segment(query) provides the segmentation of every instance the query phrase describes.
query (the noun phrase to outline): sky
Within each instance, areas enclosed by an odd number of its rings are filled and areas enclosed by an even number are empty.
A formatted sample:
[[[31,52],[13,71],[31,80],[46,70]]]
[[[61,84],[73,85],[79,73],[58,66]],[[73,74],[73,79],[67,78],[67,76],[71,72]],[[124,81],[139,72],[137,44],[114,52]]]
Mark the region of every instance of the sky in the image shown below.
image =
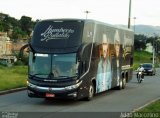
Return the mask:
[[[20,19],[23,15],[27,16],[32,17],[32,20],[43,19],[65,18],[78,18],[85,19],[86,15],[85,11],[89,11],[91,13],[88,13],[87,18],[96,20],[115,25],[116,24],[121,24],[126,25],[128,24],[129,4],[129,0],[0,0],[0,12],[3,13],[7,14],[18,19]],[[132,0],[131,15],[131,25],[135,25],[142,24],[147,25],[160,26],[160,0]]]

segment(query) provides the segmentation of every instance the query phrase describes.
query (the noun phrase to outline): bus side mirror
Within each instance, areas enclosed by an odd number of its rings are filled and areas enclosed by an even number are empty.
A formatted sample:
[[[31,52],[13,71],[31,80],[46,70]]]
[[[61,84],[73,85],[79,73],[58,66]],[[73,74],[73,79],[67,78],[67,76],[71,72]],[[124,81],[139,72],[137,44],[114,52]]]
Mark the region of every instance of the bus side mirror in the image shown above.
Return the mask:
[[[29,47],[29,44],[25,44],[27,45],[22,46],[19,52],[19,54],[18,59],[21,60],[24,58],[24,50]]]

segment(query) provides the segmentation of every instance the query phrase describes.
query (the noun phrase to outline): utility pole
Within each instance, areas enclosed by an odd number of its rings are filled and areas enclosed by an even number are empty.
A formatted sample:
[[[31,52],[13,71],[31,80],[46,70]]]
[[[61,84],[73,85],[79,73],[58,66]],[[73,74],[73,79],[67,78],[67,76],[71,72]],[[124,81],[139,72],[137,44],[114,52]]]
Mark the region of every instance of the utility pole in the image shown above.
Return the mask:
[[[153,40],[153,49],[152,47],[153,53],[153,58],[152,56],[153,60],[152,58],[153,67],[155,64],[155,48],[154,44],[155,46],[156,34],[154,32],[154,36],[155,38]]]
[[[154,40],[153,43],[153,58],[152,56],[153,60],[152,58],[153,67],[155,63],[154,59],[155,57],[155,51],[154,44]]]
[[[134,35],[135,33],[135,23],[136,17],[132,18],[134,19]]]
[[[129,10],[128,23],[128,29],[130,29],[130,25],[131,17],[131,0],[129,2]]]

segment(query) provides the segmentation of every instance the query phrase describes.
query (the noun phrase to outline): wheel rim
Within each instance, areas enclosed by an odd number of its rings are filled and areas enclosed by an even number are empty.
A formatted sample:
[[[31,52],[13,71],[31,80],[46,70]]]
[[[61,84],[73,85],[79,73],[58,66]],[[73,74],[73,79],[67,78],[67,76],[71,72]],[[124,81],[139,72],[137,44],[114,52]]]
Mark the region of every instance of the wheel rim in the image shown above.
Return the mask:
[[[123,84],[121,78],[120,81],[120,90],[122,88]]]
[[[124,78],[123,81],[123,89],[125,87],[126,83],[126,78]]]

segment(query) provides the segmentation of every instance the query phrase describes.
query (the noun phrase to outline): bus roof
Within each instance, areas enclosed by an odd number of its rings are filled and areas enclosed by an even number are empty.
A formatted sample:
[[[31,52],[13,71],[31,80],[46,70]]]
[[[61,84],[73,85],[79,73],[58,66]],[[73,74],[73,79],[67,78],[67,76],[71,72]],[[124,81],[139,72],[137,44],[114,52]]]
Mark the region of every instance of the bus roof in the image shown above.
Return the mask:
[[[75,19],[70,18],[66,18],[64,19],[47,19],[39,21],[40,22],[52,21],[57,22],[69,21],[73,21],[84,22],[92,22],[92,23],[105,25],[110,27],[118,29],[127,30],[133,32],[133,31],[134,30],[123,27],[121,27],[117,25],[114,25],[99,21],[91,19],[79,19],[73,18]]]

